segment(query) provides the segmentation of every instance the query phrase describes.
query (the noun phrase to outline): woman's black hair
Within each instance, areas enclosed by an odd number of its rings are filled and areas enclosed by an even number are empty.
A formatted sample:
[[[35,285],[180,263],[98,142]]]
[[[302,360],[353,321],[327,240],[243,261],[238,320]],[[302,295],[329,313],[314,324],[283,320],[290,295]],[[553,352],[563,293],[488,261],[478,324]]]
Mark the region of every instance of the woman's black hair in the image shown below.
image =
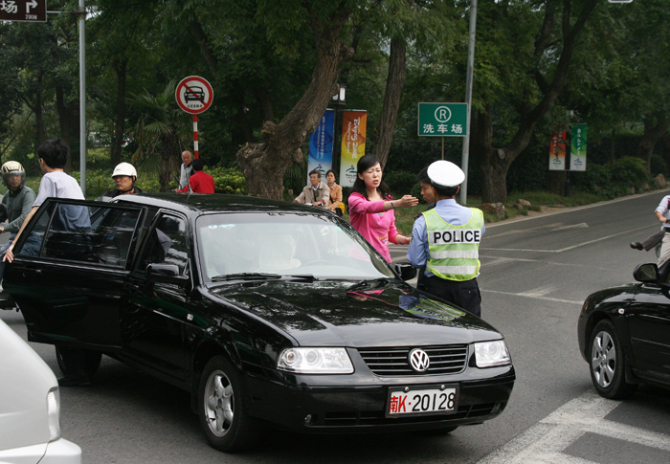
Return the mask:
[[[330,169],[326,172],[325,177],[329,176],[327,175],[332,172],[335,177],[337,178],[337,176],[334,170],[332,169]]]
[[[352,188],[352,192],[356,192],[362,195],[367,199],[368,199],[366,184],[358,175],[366,171],[377,164],[381,164],[379,159],[373,155],[365,155],[358,160],[357,167],[357,177]],[[384,200],[392,198],[388,186],[382,181],[376,189]]]

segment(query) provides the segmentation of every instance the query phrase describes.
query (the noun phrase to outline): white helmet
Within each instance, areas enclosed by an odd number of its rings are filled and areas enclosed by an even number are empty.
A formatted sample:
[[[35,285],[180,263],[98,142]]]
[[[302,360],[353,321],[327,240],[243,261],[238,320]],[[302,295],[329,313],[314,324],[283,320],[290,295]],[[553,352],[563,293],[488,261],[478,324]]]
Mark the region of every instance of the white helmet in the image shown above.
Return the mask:
[[[2,176],[2,182],[8,189],[9,187],[6,178],[11,175],[17,175],[21,176],[21,186],[25,185],[25,177],[26,179],[25,171],[23,167],[19,162],[15,161],[6,161],[0,169]]]
[[[131,164],[126,162],[122,162],[116,166],[112,174],[112,178],[121,175],[137,178],[137,173],[135,168]]]

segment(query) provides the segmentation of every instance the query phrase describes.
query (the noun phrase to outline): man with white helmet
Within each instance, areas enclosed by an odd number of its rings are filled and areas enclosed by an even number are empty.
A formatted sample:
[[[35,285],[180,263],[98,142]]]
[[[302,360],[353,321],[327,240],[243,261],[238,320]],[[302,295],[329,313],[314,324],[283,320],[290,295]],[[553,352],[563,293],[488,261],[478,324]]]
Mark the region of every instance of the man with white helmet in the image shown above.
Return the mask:
[[[480,264],[478,252],[480,240],[485,231],[483,213],[479,209],[463,207],[456,202],[455,198],[465,177],[463,171],[456,165],[447,161],[436,161],[419,173],[417,179],[421,184],[421,193],[426,202],[431,203],[435,202],[435,207],[426,211],[416,219],[413,227],[412,238],[408,251],[408,260],[416,267],[425,266],[424,274],[419,282],[418,288],[454,303],[475,316],[481,316],[481,297],[476,278],[479,274]]]
[[[16,161],[7,161],[0,169],[2,177],[2,182],[8,189],[7,193],[3,196],[0,211],[0,222],[7,220],[7,224],[0,226],[0,232],[8,232],[11,234],[7,243],[0,248],[0,256],[4,255],[5,252],[15,237],[27,215],[31,210],[36,197],[34,191],[29,187],[25,186],[25,171],[22,165]],[[4,262],[0,262],[0,281],[4,273]],[[3,291],[0,295],[0,299],[7,299]]]
[[[116,188],[103,194],[103,197],[108,197],[112,198],[120,195],[146,193],[134,185],[137,178],[137,173],[135,168],[130,163],[122,162],[116,166],[112,174],[112,177],[115,183]]]

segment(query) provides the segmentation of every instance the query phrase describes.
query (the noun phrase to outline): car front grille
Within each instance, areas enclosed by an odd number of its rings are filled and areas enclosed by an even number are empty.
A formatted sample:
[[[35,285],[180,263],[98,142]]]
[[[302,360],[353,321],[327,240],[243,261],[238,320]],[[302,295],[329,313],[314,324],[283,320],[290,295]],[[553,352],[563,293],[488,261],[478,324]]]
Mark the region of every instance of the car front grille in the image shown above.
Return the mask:
[[[412,376],[423,375],[454,374],[462,372],[466,366],[468,351],[468,345],[448,345],[446,346],[422,347],[420,348],[428,354],[430,361],[430,367],[424,372],[417,372],[410,365],[408,357],[410,352],[413,348],[362,348],[358,350],[366,364],[375,375],[382,376]]]

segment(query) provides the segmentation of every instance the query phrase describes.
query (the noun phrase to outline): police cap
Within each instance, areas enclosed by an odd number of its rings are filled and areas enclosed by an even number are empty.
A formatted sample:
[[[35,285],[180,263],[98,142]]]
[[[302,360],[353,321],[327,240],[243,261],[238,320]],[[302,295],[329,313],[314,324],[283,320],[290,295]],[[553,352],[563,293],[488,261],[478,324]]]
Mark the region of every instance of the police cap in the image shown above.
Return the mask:
[[[438,187],[450,188],[458,186],[465,180],[465,174],[456,164],[443,160],[433,162],[428,168],[427,171],[428,176],[433,184]]]

